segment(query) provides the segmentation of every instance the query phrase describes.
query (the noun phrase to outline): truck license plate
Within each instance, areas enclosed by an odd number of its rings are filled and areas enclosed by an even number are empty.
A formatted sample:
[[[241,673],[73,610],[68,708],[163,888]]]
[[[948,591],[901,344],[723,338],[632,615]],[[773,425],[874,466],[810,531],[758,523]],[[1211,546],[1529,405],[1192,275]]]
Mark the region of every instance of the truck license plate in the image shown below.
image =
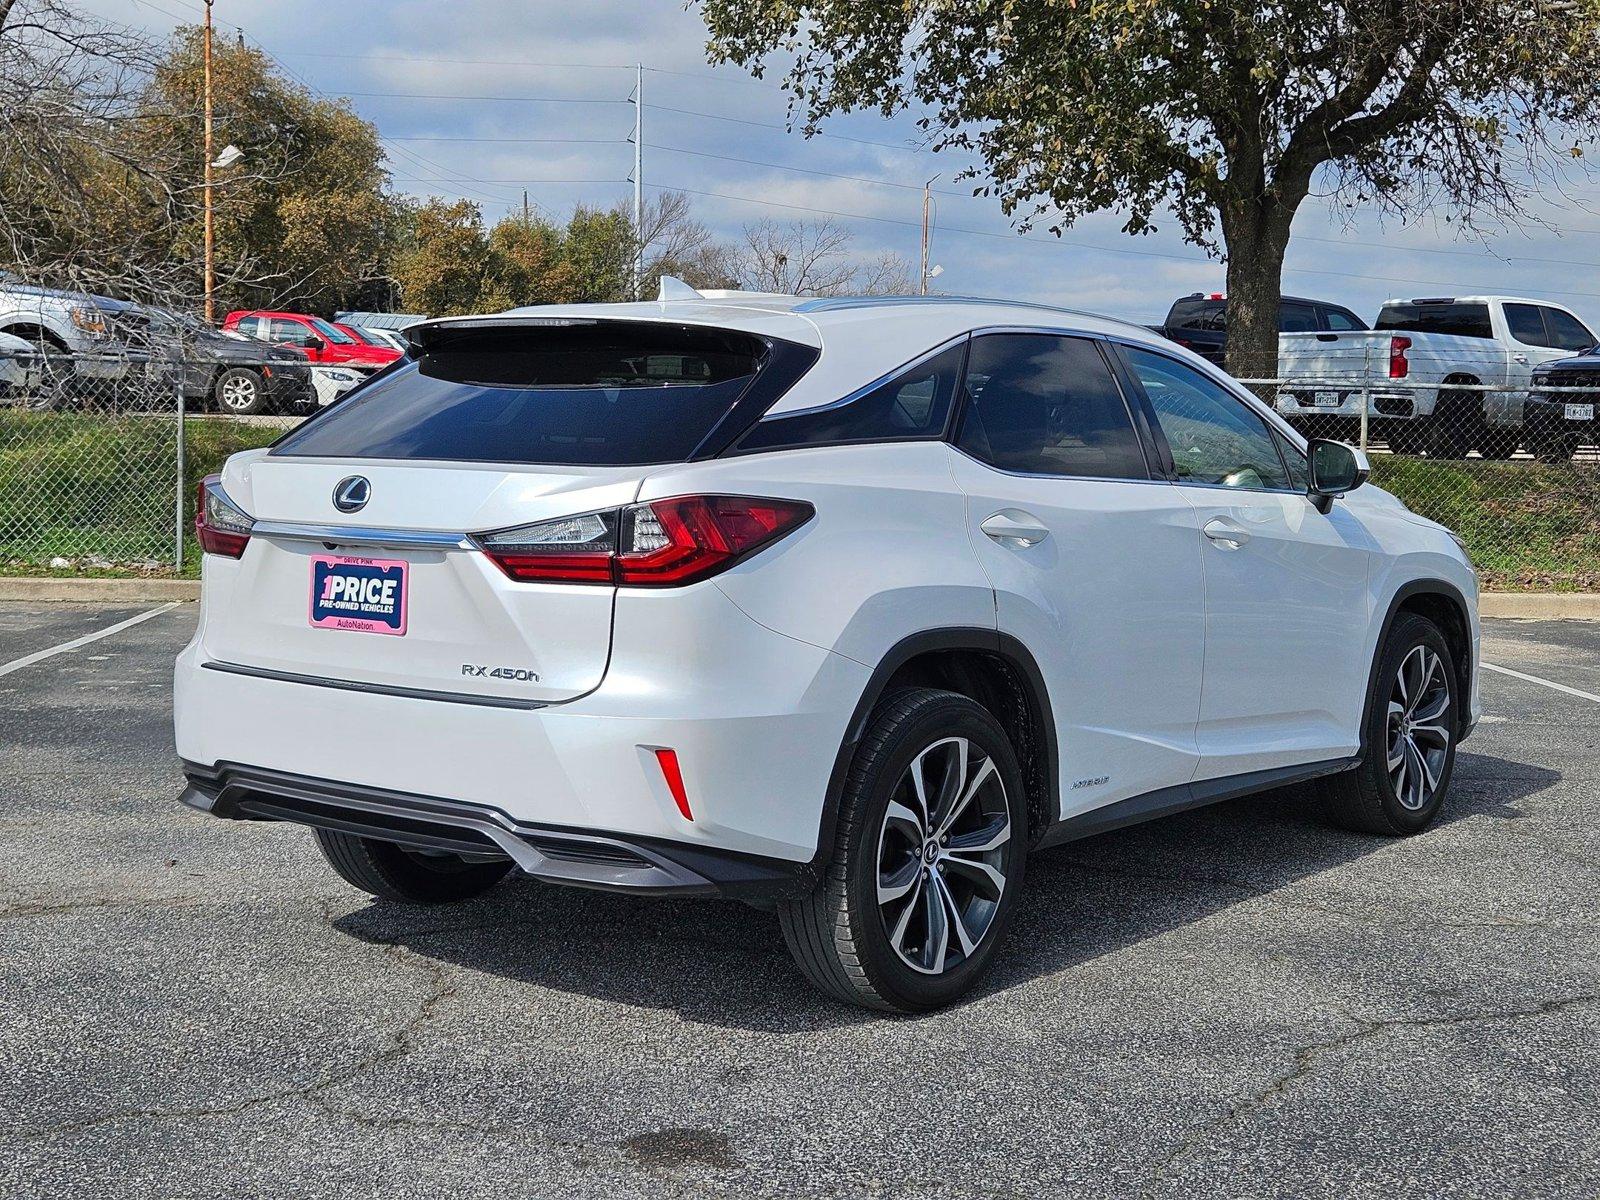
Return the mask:
[[[1567,403],[1564,407],[1564,415],[1566,420],[1581,421],[1589,421],[1594,419],[1594,407],[1592,403],[1585,404]]]
[[[1340,394],[1336,391],[1314,391],[1313,396],[1313,404],[1317,407],[1338,407],[1341,402]]]

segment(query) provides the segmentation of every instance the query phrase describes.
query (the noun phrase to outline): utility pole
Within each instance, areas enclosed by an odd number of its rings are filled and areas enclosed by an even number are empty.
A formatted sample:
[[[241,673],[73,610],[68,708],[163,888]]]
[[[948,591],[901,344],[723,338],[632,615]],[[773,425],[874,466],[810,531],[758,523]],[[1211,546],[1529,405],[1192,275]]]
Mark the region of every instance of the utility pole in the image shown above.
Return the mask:
[[[212,0],[204,0],[203,50],[204,124],[203,248],[204,266],[204,318],[207,324],[214,324],[214,233],[213,210],[213,125],[212,74]]]
[[[929,272],[930,230],[931,184],[942,176],[937,175],[925,182],[923,190],[921,232],[921,246],[919,280],[919,294],[926,296]]]
[[[526,187],[522,191],[522,222],[525,229],[530,225],[530,217],[528,193]]]
[[[642,64],[636,64],[636,83],[632,98],[635,108],[635,123],[632,138],[634,150],[634,159],[632,176],[633,188],[633,220],[635,243],[635,251],[633,271],[633,295],[636,300],[641,299],[644,248],[642,238],[642,115],[643,109],[642,86]]]

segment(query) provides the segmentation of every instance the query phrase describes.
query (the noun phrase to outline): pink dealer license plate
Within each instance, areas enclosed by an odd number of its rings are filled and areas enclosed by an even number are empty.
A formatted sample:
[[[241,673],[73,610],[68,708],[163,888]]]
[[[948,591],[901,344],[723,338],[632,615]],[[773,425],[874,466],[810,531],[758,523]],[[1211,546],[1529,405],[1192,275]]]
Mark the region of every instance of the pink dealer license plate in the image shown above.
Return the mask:
[[[405,634],[407,626],[407,562],[332,555],[316,555],[311,560],[310,624],[317,627],[400,636]]]

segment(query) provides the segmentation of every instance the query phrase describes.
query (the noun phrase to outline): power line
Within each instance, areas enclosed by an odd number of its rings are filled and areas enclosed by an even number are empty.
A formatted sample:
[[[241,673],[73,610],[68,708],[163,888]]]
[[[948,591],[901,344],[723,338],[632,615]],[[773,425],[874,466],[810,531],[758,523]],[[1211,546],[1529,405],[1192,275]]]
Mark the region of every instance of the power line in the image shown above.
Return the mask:
[[[417,135],[385,135],[383,140],[406,142],[420,141],[425,142],[506,144],[569,144],[624,145],[629,144],[629,138],[560,138]]]
[[[509,96],[425,93],[363,92],[340,92],[341,96],[357,98],[374,98],[439,101],[506,102],[552,104],[619,104],[630,103],[625,99],[589,97]]]
[[[1059,238],[1046,239],[1034,236],[942,225],[942,233],[1053,245],[1100,253],[1128,255],[1215,266],[1214,260],[1154,251],[1146,251],[1123,247],[1106,247]],[[657,184],[646,184],[657,189],[681,191],[693,195],[736,201],[761,206],[920,229],[920,222],[791,204],[725,193]],[[1285,267],[1285,273],[1359,279],[1376,282],[1440,286],[1460,290],[1465,288],[1493,292],[1496,288],[1426,279],[1380,276],[1363,272],[1347,272]],[[1600,293],[1544,288],[1524,289],[1542,295],[1574,296],[1600,299]]]

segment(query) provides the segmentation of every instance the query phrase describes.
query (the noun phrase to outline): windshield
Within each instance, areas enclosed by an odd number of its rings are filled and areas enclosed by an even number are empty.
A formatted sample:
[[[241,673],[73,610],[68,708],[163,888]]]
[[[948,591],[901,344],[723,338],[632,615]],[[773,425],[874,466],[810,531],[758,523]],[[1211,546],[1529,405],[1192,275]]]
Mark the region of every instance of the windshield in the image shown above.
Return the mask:
[[[1382,309],[1374,325],[1377,330],[1435,333],[1486,339],[1493,337],[1488,305],[1482,302],[1446,302],[1436,302],[1388,304]]]
[[[311,324],[324,339],[330,342],[347,345],[355,344],[355,340],[350,336],[324,320],[312,317]]]
[[[749,334],[711,328],[628,322],[601,322],[559,327],[478,328],[442,335],[413,362],[381,375],[340,404],[324,411],[280,442],[273,453],[287,455],[606,466],[684,461],[728,411],[763,368],[768,344]]]

